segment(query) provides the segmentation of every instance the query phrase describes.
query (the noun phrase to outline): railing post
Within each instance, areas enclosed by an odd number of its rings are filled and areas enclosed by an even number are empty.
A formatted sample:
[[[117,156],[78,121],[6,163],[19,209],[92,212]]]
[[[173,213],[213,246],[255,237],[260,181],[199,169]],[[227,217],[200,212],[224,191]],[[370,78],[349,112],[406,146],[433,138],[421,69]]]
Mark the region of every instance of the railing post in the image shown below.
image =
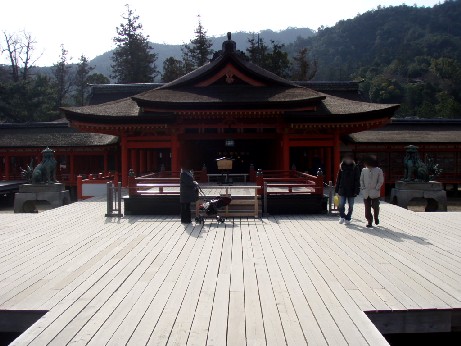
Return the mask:
[[[255,182],[256,180],[256,172],[253,164],[250,164],[249,173],[249,182]]]
[[[267,183],[264,183],[264,189],[263,187],[264,195],[264,215],[267,216]]]
[[[133,196],[136,195],[137,191],[136,190],[136,180],[135,173],[133,169],[130,169],[128,175],[128,192],[129,196]]]
[[[121,217],[123,216],[121,209],[122,190],[122,186],[121,182],[118,182],[117,198],[118,200],[118,216]]]
[[[318,192],[316,191],[316,194],[322,194],[323,192],[323,178],[324,180],[323,172],[321,168],[319,168],[317,172],[316,190],[318,189]]]
[[[264,178],[263,171],[260,169],[258,169],[256,173],[256,185],[260,187],[257,191],[258,195],[262,195],[263,194],[264,182]]]
[[[106,186],[107,188],[107,192],[106,196],[107,204],[106,217],[111,216],[112,216],[113,212],[113,189],[112,182],[107,182]]]

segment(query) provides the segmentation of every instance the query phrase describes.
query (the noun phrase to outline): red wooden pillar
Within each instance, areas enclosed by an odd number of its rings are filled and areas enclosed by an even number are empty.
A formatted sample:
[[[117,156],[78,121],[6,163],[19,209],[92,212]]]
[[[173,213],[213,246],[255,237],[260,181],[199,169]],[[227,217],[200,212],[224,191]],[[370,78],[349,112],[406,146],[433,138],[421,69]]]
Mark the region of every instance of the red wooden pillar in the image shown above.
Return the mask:
[[[69,180],[72,185],[75,180],[75,157],[73,153],[71,153],[69,159]]]
[[[287,171],[291,169],[290,166],[290,151],[289,138],[288,134],[283,134],[282,145],[282,170],[283,170]]]
[[[5,180],[9,180],[10,178],[10,157],[7,153],[5,156]]]
[[[174,172],[179,171],[181,166],[180,159],[180,144],[177,135],[172,135],[171,154],[171,171]]]
[[[152,165],[153,151],[149,149],[146,154],[147,158],[146,159],[146,169],[148,173],[152,173],[153,171]]]
[[[108,152],[104,152],[104,176],[108,176]]]
[[[122,135],[121,140],[121,167],[122,183],[123,187],[127,187],[128,185],[128,169],[129,171],[128,162],[128,155],[127,140],[126,136]]]
[[[139,175],[138,157],[138,150],[134,148],[133,147],[130,151],[131,163],[131,167],[129,168],[133,169],[136,175]]]
[[[331,147],[328,147],[324,150],[326,150],[325,155],[325,171],[326,169],[325,176],[326,182],[332,181],[332,162]]]
[[[336,131],[334,139],[333,158],[333,171],[334,177],[336,177],[339,169],[340,159],[340,142],[339,133],[337,132]]]
[[[146,151],[142,149],[140,150],[139,151],[139,173],[143,173],[142,174],[146,173]]]

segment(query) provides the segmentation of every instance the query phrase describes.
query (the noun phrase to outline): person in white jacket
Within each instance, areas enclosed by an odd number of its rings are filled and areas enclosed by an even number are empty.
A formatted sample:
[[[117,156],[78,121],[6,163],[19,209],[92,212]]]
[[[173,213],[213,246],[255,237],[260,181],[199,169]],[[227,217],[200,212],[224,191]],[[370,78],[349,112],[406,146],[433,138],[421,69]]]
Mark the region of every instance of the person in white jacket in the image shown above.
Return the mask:
[[[379,223],[379,216],[380,194],[381,187],[384,183],[384,177],[383,172],[378,166],[377,161],[374,157],[369,157],[364,160],[365,168],[362,169],[360,180],[361,193],[364,199],[365,209],[365,217],[367,220],[367,227],[372,227],[373,218],[377,226]],[[373,214],[371,213],[373,208]]]

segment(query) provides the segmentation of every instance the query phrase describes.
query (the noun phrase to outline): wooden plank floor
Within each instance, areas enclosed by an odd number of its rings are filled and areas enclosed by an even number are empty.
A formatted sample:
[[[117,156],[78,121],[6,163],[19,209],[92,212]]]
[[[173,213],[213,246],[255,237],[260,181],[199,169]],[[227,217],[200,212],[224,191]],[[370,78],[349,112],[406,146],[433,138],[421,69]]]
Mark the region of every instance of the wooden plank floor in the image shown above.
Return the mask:
[[[182,225],[177,218],[132,216],[120,219],[104,217],[105,201],[96,198],[33,215],[7,216],[0,225],[0,310],[48,310],[46,314],[16,340],[14,345],[148,345],[387,345],[386,341],[366,316],[363,311],[447,308],[461,308],[461,213],[419,214],[382,203],[381,226],[368,230],[362,218],[363,204],[356,204],[353,225],[338,225],[336,217],[321,215],[272,217],[261,219],[237,219],[221,224],[207,222],[204,226]]]

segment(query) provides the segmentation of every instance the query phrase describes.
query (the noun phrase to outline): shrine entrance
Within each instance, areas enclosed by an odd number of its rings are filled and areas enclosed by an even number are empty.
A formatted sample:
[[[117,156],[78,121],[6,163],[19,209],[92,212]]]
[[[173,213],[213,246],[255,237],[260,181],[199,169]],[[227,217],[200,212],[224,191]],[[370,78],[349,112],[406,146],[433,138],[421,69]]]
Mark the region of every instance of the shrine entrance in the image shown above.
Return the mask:
[[[272,139],[230,139],[194,140],[186,140],[181,143],[181,163],[190,168],[199,169],[206,165],[208,173],[219,173],[217,168],[216,159],[223,157],[234,159],[232,173],[248,173],[252,163],[255,169],[273,170],[280,169],[281,164],[280,151],[277,145],[279,141]]]
[[[290,161],[291,165],[295,167],[299,171],[308,173],[312,175],[317,175],[318,170],[321,169],[324,175],[331,179],[331,177],[334,173],[332,170],[332,165],[336,164],[332,160],[332,147],[290,147]],[[339,165],[339,161],[337,164]]]

